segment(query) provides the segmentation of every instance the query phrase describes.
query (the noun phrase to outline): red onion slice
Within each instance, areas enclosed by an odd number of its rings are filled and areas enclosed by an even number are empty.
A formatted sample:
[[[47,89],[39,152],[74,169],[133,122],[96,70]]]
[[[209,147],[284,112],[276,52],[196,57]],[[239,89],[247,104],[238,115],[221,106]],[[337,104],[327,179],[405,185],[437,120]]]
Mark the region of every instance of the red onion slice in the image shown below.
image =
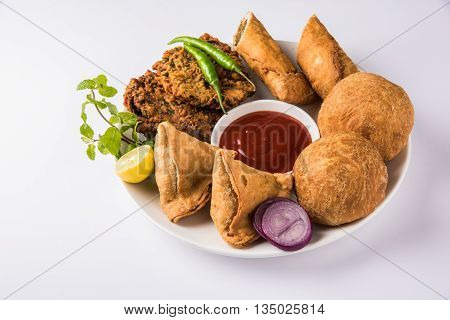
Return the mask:
[[[297,203],[291,200],[285,201],[281,201],[272,201],[270,205],[264,207],[265,211],[262,216],[261,224],[263,237],[265,238],[275,246],[286,251],[293,251],[301,249],[309,243],[312,237],[312,226],[307,212]]]
[[[261,204],[259,206],[256,210],[253,217],[253,226],[260,236],[267,240],[267,238],[264,233],[262,227],[262,220],[265,212],[268,207],[275,202],[280,201],[291,201],[290,199],[278,197],[273,197],[275,198],[270,198],[265,201]]]

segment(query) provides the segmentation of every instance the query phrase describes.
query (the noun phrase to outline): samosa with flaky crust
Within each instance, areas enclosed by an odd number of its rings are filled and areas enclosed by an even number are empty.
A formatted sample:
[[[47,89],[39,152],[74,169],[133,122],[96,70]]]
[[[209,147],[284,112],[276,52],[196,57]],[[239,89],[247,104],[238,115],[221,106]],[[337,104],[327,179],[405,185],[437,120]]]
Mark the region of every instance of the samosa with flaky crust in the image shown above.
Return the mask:
[[[155,175],[160,194],[161,207],[171,221],[176,222],[182,218],[193,214],[206,205],[211,196],[212,173],[215,153],[219,148],[212,146],[178,130],[168,122],[163,122],[158,126],[155,144]],[[234,154],[234,151],[226,151],[224,152]]]
[[[351,74],[357,72],[357,68],[352,61],[343,50],[335,39],[314,14],[308,21],[304,29],[300,40],[298,44],[297,53],[297,62],[305,74],[314,89],[323,100],[338,82]]]
[[[214,163],[212,193],[211,212],[211,216],[221,236],[226,242],[235,247],[245,247],[258,238],[259,236],[252,224],[251,215],[258,205],[269,198],[276,197],[289,197],[293,184],[291,174],[272,174],[255,169],[246,165],[238,160],[234,160],[232,155],[223,150],[218,150],[216,154]]]
[[[270,35],[263,25],[255,16],[252,12],[249,12],[241,21],[233,40],[235,49],[248,65],[260,78],[268,88],[274,97],[285,102],[295,104],[310,104],[316,100],[316,96],[313,90],[303,74],[297,70],[275,40]]]

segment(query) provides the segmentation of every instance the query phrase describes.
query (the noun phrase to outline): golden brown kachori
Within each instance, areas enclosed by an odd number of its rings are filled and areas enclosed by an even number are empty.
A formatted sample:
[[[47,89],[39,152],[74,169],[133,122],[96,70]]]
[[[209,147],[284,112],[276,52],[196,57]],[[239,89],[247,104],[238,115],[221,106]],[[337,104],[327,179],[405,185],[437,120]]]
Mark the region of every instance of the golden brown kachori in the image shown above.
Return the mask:
[[[372,142],[377,148],[385,161],[392,160],[407,144],[409,135],[412,129],[414,121],[414,109],[408,96],[402,88],[380,76],[370,73],[358,72],[340,81],[333,89],[324,101],[318,114],[318,124],[322,137],[341,131],[352,131],[360,134]]]
[[[298,201],[309,214],[312,220],[317,223],[332,226],[340,225],[354,221],[369,215],[384,198],[388,180],[388,175],[386,166],[378,151],[372,143],[358,134],[350,132],[333,134],[319,139],[303,150],[296,161],[293,173]]]

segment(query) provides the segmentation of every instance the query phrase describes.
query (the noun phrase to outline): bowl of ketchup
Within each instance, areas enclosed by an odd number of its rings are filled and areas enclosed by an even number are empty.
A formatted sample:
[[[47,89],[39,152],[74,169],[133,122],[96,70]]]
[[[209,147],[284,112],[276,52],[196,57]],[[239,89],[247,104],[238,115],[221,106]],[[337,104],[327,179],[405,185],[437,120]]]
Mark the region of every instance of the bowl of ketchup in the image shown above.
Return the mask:
[[[300,107],[276,100],[258,100],[243,104],[231,110],[218,121],[213,130],[210,144],[229,150],[235,150],[237,154],[236,159],[256,169],[272,173],[284,173],[292,171],[296,159],[303,149],[320,137],[319,130],[314,120],[304,111]]]

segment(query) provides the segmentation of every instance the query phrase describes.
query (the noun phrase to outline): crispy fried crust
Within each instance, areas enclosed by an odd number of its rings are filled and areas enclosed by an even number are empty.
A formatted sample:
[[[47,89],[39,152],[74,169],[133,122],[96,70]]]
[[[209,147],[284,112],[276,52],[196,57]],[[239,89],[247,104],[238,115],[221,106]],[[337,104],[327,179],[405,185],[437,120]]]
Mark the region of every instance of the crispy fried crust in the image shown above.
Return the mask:
[[[293,182],[291,174],[272,174],[254,169],[237,160],[233,160],[233,155],[224,150],[217,150],[214,162],[212,191],[211,216],[220,234],[225,241],[231,245],[239,248],[247,246],[259,237],[252,224],[251,215],[258,205],[267,199],[273,197],[289,197]]]
[[[194,58],[181,47],[177,47],[165,52],[162,60],[155,63],[153,67],[156,72],[148,71],[138,78],[131,79],[124,94],[124,105],[129,111],[138,115],[140,123],[138,130],[151,138],[155,135],[159,122],[170,121],[177,129],[187,133],[203,141],[209,141],[215,124],[223,114],[217,101],[217,96],[214,90],[205,80],[203,75]],[[237,73],[228,71],[215,64],[219,77],[226,108],[230,109],[235,107],[254,93],[252,85]],[[207,41],[226,52],[237,62],[241,63],[238,54],[225,44],[205,33],[201,38]]]
[[[176,47],[165,52],[162,59],[152,66],[156,73],[155,77],[162,85],[166,92],[172,95],[176,101],[194,106],[206,107],[216,109],[220,108],[218,102],[217,95],[213,88],[207,83],[195,59],[185,50],[181,47]],[[229,71],[221,67],[217,63],[213,62],[216,68],[218,74],[225,107],[230,109],[235,107],[254,93],[252,85],[241,76],[235,72]],[[221,42],[208,34],[204,34],[199,38],[210,43],[225,52],[243,68],[242,64],[237,52],[231,50],[229,46]]]
[[[185,133],[179,131],[168,122],[162,122],[158,127],[158,132],[155,143],[155,176],[160,194],[161,207],[168,217],[170,221],[175,222],[200,210],[209,200],[211,196],[212,173],[213,169],[215,151],[219,149],[207,143],[198,140]],[[223,151],[233,156],[235,151]]]
[[[414,121],[414,109],[408,96],[403,89],[380,76],[370,73],[358,72],[340,81],[333,89],[324,101],[318,115],[318,124],[322,137],[341,131],[353,131],[360,134],[372,142],[377,148],[385,161],[392,160],[407,144],[409,135],[412,129]]]
[[[124,105],[129,111],[138,115],[140,123],[138,130],[148,136],[155,136],[159,122],[167,121],[171,122],[177,129],[187,133],[204,141],[209,141],[213,127],[218,120],[222,115],[221,111],[210,110],[183,104],[177,104],[174,100],[173,96],[167,93],[157,80],[153,72],[147,71],[142,77],[131,79],[125,91],[124,98]]]
[[[296,161],[293,172],[298,200],[308,213],[314,222],[326,225],[335,226],[351,222],[369,215],[384,198],[388,181],[387,168],[375,146],[369,141],[355,133],[337,133],[320,139],[304,149]]]
[[[259,20],[250,11],[239,25],[238,30],[234,37],[234,45],[237,52],[242,56],[249,66],[262,80],[277,99],[290,103],[297,104],[308,104],[314,101],[316,97],[314,92],[303,74],[297,71],[292,63],[273,39]]]
[[[315,91],[324,99],[335,85],[341,80],[351,74],[357,72],[357,68],[336,41],[326,28],[314,14],[308,21],[303,31],[297,50],[297,62],[302,69]]]

